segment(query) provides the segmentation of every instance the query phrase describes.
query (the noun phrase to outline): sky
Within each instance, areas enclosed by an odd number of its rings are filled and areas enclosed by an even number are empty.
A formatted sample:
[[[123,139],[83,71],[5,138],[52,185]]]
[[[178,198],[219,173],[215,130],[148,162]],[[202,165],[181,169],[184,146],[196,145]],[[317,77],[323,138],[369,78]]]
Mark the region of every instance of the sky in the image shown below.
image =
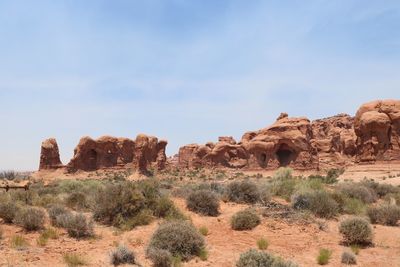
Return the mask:
[[[239,140],[244,132],[265,127],[272,123],[281,112],[288,112],[290,116],[304,116],[315,119],[343,113],[354,115],[360,105],[371,100],[391,98],[400,99],[400,0],[342,0],[250,0],[84,0],[0,0],[0,170],[34,170],[38,168],[41,142],[48,137],[57,138],[62,161],[66,164],[73,155],[73,150],[82,136],[98,137],[108,135],[134,138],[141,132],[169,140],[166,154],[173,155],[184,144],[216,141],[218,136],[229,135]]]

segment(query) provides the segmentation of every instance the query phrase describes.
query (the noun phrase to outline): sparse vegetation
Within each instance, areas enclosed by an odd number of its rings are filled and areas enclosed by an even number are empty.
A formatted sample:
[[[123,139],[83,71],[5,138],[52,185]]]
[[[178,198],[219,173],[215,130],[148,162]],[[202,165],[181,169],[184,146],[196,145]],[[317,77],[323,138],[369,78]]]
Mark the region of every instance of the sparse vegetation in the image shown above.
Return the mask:
[[[320,249],[319,254],[317,258],[317,263],[320,265],[324,265],[328,264],[331,257],[332,251],[331,251],[327,249]]]
[[[65,253],[63,256],[64,261],[68,267],[73,267],[87,265],[87,261],[82,255],[75,253]]]
[[[20,235],[14,235],[13,237],[12,235],[10,242],[10,246],[15,249],[20,250],[25,248],[29,246],[29,244],[27,240],[26,240],[24,236]]]
[[[268,240],[264,238],[261,238],[257,240],[257,245],[258,249],[262,250],[266,250],[268,248],[269,244]]]
[[[370,224],[366,219],[359,217],[351,217],[353,218],[348,218],[342,221],[339,226],[339,231],[343,236],[344,242],[351,245],[353,244],[366,245],[372,243],[372,228]]]
[[[226,193],[227,199],[230,201],[238,203],[248,203],[252,204],[258,202],[260,199],[260,192],[258,186],[253,182],[246,180],[242,181],[236,181],[232,182],[227,186]]]
[[[66,220],[68,218],[73,214],[67,209],[63,206],[59,204],[51,205],[48,210],[47,209],[51,224],[57,227],[65,227],[65,225],[63,224]]]
[[[187,208],[190,210],[203,215],[210,216],[217,216],[219,213],[219,200],[216,194],[209,190],[197,190],[199,191],[194,191],[190,194],[189,195],[186,201]]]
[[[203,226],[199,228],[199,232],[204,236],[207,236],[209,232],[208,228],[205,226]]]
[[[353,265],[358,263],[357,262],[356,255],[351,251],[343,251],[342,255],[341,256],[341,263],[349,265]]]
[[[330,218],[334,217],[337,213],[338,209],[338,205],[334,199],[327,192],[320,190],[316,191],[311,191],[303,193],[298,193],[292,196],[292,206],[296,209],[307,209],[314,213],[316,216],[324,218]]]
[[[147,251],[148,256],[151,257],[155,250],[165,250],[169,252],[174,257],[181,257],[182,260],[187,260],[195,256],[199,256],[200,251],[205,245],[203,236],[198,232],[196,228],[188,222],[184,221],[169,221],[159,226],[151,238]]]
[[[258,225],[260,224],[261,220],[259,216],[254,210],[250,209],[245,209],[247,210],[240,211],[233,215],[231,219],[231,225],[232,229],[237,230],[250,230],[254,228]]]
[[[111,252],[111,263],[115,266],[117,266],[123,264],[135,264],[136,262],[136,257],[133,251],[130,250],[130,249],[123,245],[119,245],[115,250]]]
[[[42,229],[44,225],[46,215],[43,209],[35,207],[26,207],[18,211],[18,212],[15,217],[14,222],[28,231],[32,231]]]
[[[377,197],[376,193],[373,190],[366,186],[361,183],[342,183],[344,184],[339,184],[338,188],[340,192],[341,192],[348,197],[353,198],[359,199],[365,203],[372,203],[376,201]]]
[[[280,258],[273,255],[269,253],[255,250],[256,249],[251,249],[241,254],[239,259],[236,263],[236,267],[271,267],[297,267],[298,265],[290,261],[285,261]]]
[[[368,208],[367,213],[371,221],[371,223],[376,223],[384,225],[395,226],[400,219],[400,207],[396,205],[390,204],[382,204],[382,205],[370,207]]]
[[[149,249],[147,252],[148,259],[149,258],[152,262],[154,267],[169,267],[173,266],[173,263],[174,259],[170,252],[168,250],[162,249]]]
[[[14,202],[9,200],[6,200],[6,201],[2,203],[0,201],[0,218],[2,218],[3,219],[5,223],[12,223],[16,215],[19,212],[20,208],[21,207]]]
[[[70,236],[76,238],[83,238],[90,237],[94,236],[94,231],[93,224],[92,220],[88,219],[87,218],[84,214],[80,213],[72,215],[64,215],[60,217],[61,220],[60,224],[62,224],[66,229],[69,235]]]

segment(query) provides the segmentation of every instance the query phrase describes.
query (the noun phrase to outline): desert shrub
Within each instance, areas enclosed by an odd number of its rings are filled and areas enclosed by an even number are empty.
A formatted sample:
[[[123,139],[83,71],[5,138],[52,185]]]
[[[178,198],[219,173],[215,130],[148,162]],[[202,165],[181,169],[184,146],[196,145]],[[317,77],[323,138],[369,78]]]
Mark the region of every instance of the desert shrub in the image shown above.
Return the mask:
[[[212,191],[206,190],[199,190],[191,193],[186,200],[186,204],[188,209],[197,213],[208,216],[217,216],[219,213],[219,200],[216,194],[215,195]]]
[[[27,247],[28,245],[29,247],[29,242],[26,240],[24,236],[20,235],[15,235],[11,237],[10,242],[10,246],[15,249],[22,249]]]
[[[296,189],[298,182],[296,179],[292,178],[288,178],[286,179],[274,179],[271,183],[270,187],[271,192],[273,195],[281,197],[287,200],[290,200],[291,195],[293,194]]]
[[[381,204],[383,205],[368,208],[367,213],[371,221],[371,223],[376,223],[386,225],[395,226],[400,218],[400,207],[392,204]]]
[[[372,228],[370,224],[366,219],[359,217],[351,217],[353,218],[348,218],[342,221],[339,226],[339,231],[343,236],[344,242],[348,244],[361,244],[359,245],[370,244],[372,241]]]
[[[24,228],[25,230],[30,231],[42,229],[44,225],[46,214],[43,209],[35,207],[25,207],[18,212],[15,217],[14,222],[18,225]]]
[[[127,219],[123,219],[122,217],[121,221],[118,224],[121,229],[125,230],[129,230],[134,228],[138,226],[147,225],[151,223],[154,219],[153,213],[151,210],[147,209],[143,209],[140,211],[134,216]]]
[[[265,186],[264,185],[261,189],[260,187],[260,201],[263,205],[267,205],[271,200],[272,196],[271,189],[269,187]]]
[[[400,188],[389,184],[378,183],[373,181],[368,180],[364,180],[366,181],[361,182],[361,184],[371,189],[375,192],[377,196],[381,198],[384,197],[389,194],[395,194],[400,192]]]
[[[331,257],[332,251],[331,251],[327,249],[320,249],[319,254],[317,257],[317,263],[320,265],[324,265],[328,264],[329,260]]]
[[[168,250],[160,249],[150,249],[147,253],[148,258],[152,261],[153,265],[153,267],[171,267],[173,263],[173,257],[169,251]]]
[[[14,202],[9,200],[2,203],[0,201],[0,218],[2,218],[3,219],[5,223],[12,223],[16,215],[19,211],[20,210],[20,206]]]
[[[133,251],[132,251],[128,248],[126,246],[120,245],[115,250],[111,252],[111,264],[114,264],[112,265],[117,266],[123,264],[135,264],[136,262],[136,257]]]
[[[274,179],[279,179],[283,180],[284,179],[288,179],[292,178],[292,174],[293,170],[291,168],[287,167],[281,167],[274,173],[273,178]]]
[[[342,211],[347,214],[360,215],[364,214],[366,210],[366,206],[364,202],[363,203],[360,199],[354,198],[347,198],[349,197],[345,198],[343,208],[342,206]]]
[[[297,267],[298,265],[292,262],[288,261],[284,261],[284,260],[269,253],[255,250],[256,249],[251,249],[241,254],[239,259],[236,263],[236,267]]]
[[[37,244],[40,246],[45,246],[47,243],[49,238],[50,239],[57,239],[58,237],[58,233],[56,229],[52,228],[47,228],[49,229],[44,230],[37,239]]]
[[[250,230],[254,228],[258,225],[260,224],[261,220],[259,216],[255,211],[250,209],[245,209],[247,210],[240,211],[233,215],[231,219],[231,225],[232,229],[237,230]]]
[[[256,184],[253,182],[245,180],[246,181],[237,181],[230,183],[227,187],[226,191],[226,195],[229,201],[235,202],[238,203],[255,203],[260,200],[260,193],[258,188]]]
[[[75,253],[66,253],[62,255],[64,256],[63,257],[64,261],[68,267],[74,267],[78,266],[87,265],[87,261],[82,255]]]
[[[76,192],[72,192],[66,199],[66,205],[70,208],[77,210],[83,210],[89,208],[88,199],[87,201],[87,196],[85,193],[78,191]]]
[[[199,228],[199,232],[204,236],[207,236],[209,232],[208,228],[205,226],[203,226]]]
[[[60,216],[65,215],[71,215],[71,212],[63,206],[59,204],[54,204],[56,205],[51,205],[47,210],[50,220],[51,224],[58,227],[63,227],[63,225],[60,225],[60,222],[63,221],[59,219]]]
[[[202,249],[201,247],[198,257],[201,259],[199,260],[206,261],[207,261],[208,257],[208,251],[207,249],[203,247]]]
[[[294,194],[292,198],[292,206],[296,209],[308,209],[317,216],[324,218],[330,218],[334,217],[337,213],[338,209],[338,205],[336,202],[326,191],[319,190],[317,191],[313,191],[301,193]]]
[[[275,262],[275,257],[269,253],[258,251],[254,249],[251,249],[241,254],[239,259],[236,264],[236,267],[250,267],[269,266],[273,266],[274,260]]]
[[[357,264],[356,256],[353,252],[349,251],[344,251],[341,256],[341,263],[349,265]]]
[[[390,193],[386,195],[385,194],[384,200],[389,203],[393,204],[400,205],[400,192],[398,193]]]
[[[134,216],[140,212],[145,206],[145,199],[143,195],[140,191],[135,184],[126,182],[127,183],[109,184],[104,188],[100,190],[96,197],[96,201],[94,201],[98,204],[94,207],[94,211],[93,216],[95,220],[102,222],[106,224],[110,224],[115,226],[119,226],[124,220]]]
[[[159,249],[168,251],[174,257],[180,257],[184,260],[187,260],[194,256],[198,256],[201,250],[204,246],[204,240],[203,236],[199,233],[195,227],[189,223],[185,221],[169,221],[159,226],[151,238],[149,245],[147,249],[147,253],[150,257],[152,250],[159,250]]]
[[[169,220],[186,220],[187,218],[175,205],[172,200],[165,196],[163,196],[159,198],[154,206],[153,211],[154,216],[161,218],[165,218]]]
[[[10,196],[13,201],[28,205],[32,206],[35,205],[39,197],[36,191],[34,190],[26,190],[28,191],[22,190],[14,190],[9,192]]]
[[[365,203],[371,203],[376,201],[377,197],[374,191],[367,187],[359,183],[343,183],[338,186],[339,191],[341,192],[348,197],[353,198],[359,199]]]
[[[69,236],[76,238],[81,238],[90,237],[94,236],[94,231],[93,224],[92,220],[88,219],[87,219],[85,215],[81,213],[76,214],[64,215],[63,215],[59,217],[61,222],[59,223],[63,225],[67,231]]]
[[[257,247],[261,250],[266,250],[268,248],[269,244],[268,240],[264,238],[261,238],[257,240]]]

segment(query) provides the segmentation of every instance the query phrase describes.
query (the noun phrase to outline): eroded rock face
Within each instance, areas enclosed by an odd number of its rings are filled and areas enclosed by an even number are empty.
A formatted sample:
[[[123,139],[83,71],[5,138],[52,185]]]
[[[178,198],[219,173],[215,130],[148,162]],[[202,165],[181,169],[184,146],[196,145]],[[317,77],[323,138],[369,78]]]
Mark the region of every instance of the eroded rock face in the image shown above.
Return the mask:
[[[230,137],[220,137],[217,143],[208,143],[204,145],[193,144],[181,147],[178,156],[178,166],[189,168],[222,166],[233,168],[262,169],[273,169],[283,166],[289,166],[298,169],[313,169],[343,166],[353,162],[373,162],[377,160],[400,160],[400,100],[383,100],[368,103],[361,106],[354,118],[346,114],[342,114],[310,122],[307,118],[290,118],[287,113],[281,113],[274,124],[268,127],[257,131],[246,132],[238,143]]]
[[[41,147],[39,170],[43,170],[56,169],[63,167],[60,158],[58,145],[55,138],[49,138],[42,142]]]
[[[101,169],[119,167],[131,167],[136,169],[143,173],[147,172],[149,167],[156,167],[160,169],[165,168],[165,163],[166,159],[165,150],[167,143],[165,140],[158,141],[156,137],[141,134],[137,136],[136,140],[132,140],[127,138],[119,138],[108,136],[103,136],[96,140],[89,137],[83,137],[74,151],[74,156],[67,166],[69,171],[78,171],[76,170],[91,171]]]
[[[400,159],[400,100],[379,100],[363,104],[359,109],[356,114],[354,122],[354,127],[357,138],[357,153],[356,161],[363,162],[369,162],[379,160],[387,160]]]

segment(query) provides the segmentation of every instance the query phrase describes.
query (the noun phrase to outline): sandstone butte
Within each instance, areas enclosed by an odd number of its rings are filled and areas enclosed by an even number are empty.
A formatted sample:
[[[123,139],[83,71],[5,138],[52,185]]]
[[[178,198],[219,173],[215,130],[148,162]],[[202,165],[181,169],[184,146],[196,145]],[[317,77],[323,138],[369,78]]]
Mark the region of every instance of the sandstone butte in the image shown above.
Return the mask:
[[[105,136],[95,140],[84,136],[74,150],[74,156],[66,166],[62,165],[56,140],[52,138],[46,140],[42,143],[39,170],[48,170],[64,168],[71,172],[80,170],[87,171],[116,167],[136,169],[145,174],[150,167],[161,170],[167,167],[190,168],[228,168],[248,170],[269,170],[284,166],[289,166],[295,169],[303,170],[322,169],[345,166],[349,164],[371,164],[378,161],[387,161],[400,160],[400,100],[378,100],[361,105],[354,117],[346,114],[339,114],[332,117],[311,121],[304,117],[290,117],[283,112],[271,126],[255,131],[246,132],[238,143],[231,137],[220,137],[217,143],[210,142],[203,145],[193,144],[182,146],[174,158],[167,159],[165,152],[167,141],[159,140],[154,136],[138,135],[135,140]]]

